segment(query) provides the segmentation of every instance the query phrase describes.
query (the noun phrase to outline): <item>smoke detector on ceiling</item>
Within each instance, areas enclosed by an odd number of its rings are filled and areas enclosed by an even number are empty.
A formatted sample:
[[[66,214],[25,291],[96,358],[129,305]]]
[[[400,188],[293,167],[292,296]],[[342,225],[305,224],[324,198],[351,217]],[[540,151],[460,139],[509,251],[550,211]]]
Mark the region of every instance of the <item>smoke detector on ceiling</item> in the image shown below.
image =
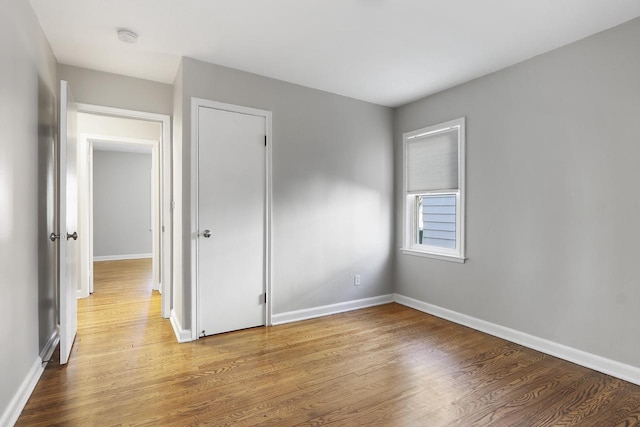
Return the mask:
[[[117,32],[118,38],[122,41],[126,43],[130,43],[131,44],[136,43],[138,36],[135,32],[127,29],[118,29]]]

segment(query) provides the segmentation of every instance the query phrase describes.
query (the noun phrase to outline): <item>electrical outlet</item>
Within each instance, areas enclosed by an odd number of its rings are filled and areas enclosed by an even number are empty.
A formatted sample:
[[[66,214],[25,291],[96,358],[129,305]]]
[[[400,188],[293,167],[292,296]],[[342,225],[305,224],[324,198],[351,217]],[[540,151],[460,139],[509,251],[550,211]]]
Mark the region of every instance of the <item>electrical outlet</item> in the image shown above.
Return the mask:
[[[359,275],[354,275],[354,286],[360,286],[361,282],[361,276]]]

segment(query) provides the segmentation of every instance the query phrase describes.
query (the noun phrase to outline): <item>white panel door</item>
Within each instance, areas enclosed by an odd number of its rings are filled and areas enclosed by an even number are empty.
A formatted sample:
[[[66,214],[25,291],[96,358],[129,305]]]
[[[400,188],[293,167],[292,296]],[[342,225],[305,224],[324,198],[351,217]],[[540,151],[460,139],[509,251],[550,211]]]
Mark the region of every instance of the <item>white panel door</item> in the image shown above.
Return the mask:
[[[209,335],[263,325],[265,321],[265,157],[266,117],[200,107],[198,119],[198,260],[198,336]]]
[[[77,330],[77,299],[78,277],[77,206],[77,126],[77,110],[70,90],[66,81],[61,81],[61,92],[59,166],[59,192],[60,196],[59,205],[60,242],[59,259],[60,355],[60,363],[65,365],[68,361]]]

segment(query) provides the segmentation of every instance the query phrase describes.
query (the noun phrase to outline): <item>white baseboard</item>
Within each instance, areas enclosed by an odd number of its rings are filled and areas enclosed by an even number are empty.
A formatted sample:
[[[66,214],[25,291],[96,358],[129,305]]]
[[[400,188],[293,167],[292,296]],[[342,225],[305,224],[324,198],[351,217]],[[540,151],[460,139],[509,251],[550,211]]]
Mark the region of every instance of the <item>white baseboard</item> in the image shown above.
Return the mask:
[[[0,417],[0,426],[13,426],[17,421],[28,400],[36,386],[44,370],[42,360],[38,357],[33,364],[29,372],[7,407],[5,409]]]
[[[640,385],[640,367],[633,366],[586,352],[522,332],[476,318],[395,293],[394,298],[395,302],[418,310],[471,328],[524,346],[615,377],[635,384]]]
[[[392,293],[385,295],[367,298],[322,306],[282,313],[272,315],[272,325],[276,325],[304,320],[340,313],[393,302],[395,297]]]
[[[181,343],[188,342],[192,341],[191,330],[183,329],[178,318],[177,317],[174,310],[171,310],[170,321],[172,326],[178,342]]]
[[[57,327],[56,327],[45,346],[41,352],[40,357],[42,361],[49,361],[51,358],[55,349],[58,344],[59,340],[59,332]]]
[[[93,256],[93,261],[109,261],[122,260],[137,259],[141,259],[152,258],[152,253],[146,253],[144,254],[131,254],[119,255],[97,256]]]

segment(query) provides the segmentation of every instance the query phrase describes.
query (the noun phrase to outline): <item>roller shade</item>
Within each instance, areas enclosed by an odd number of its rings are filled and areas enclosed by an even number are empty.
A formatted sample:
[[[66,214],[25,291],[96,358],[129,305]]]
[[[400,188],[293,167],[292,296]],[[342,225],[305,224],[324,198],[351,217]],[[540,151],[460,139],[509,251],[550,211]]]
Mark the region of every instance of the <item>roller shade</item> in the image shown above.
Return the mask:
[[[407,141],[407,191],[412,192],[458,189],[458,142],[459,128],[454,128],[444,132],[415,138]]]

